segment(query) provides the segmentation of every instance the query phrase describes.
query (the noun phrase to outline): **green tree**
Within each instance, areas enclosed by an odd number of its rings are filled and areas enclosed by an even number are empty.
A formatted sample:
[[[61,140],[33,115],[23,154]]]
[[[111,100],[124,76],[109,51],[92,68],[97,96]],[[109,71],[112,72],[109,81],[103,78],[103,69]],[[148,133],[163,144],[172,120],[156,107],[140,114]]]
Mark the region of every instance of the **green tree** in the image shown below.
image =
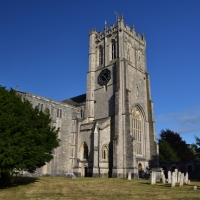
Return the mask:
[[[170,146],[170,147],[177,156],[180,161],[187,161],[196,160],[197,158],[196,156],[187,143],[183,140],[182,139],[179,134],[168,129],[164,130],[161,130],[160,136],[160,140],[167,142]]]
[[[199,139],[196,135],[195,137],[196,143],[195,144],[191,144],[190,147],[196,156],[198,161],[199,159],[200,161],[200,137]]]
[[[180,160],[176,153],[171,147],[169,143],[163,140],[159,140],[159,156],[160,162],[176,161],[180,161]]]
[[[12,174],[18,171],[23,170],[27,171],[31,173],[35,171],[37,167],[42,167],[45,163],[50,161],[53,157],[52,153],[53,149],[59,146],[58,132],[59,130],[54,127],[50,126],[51,120],[48,110],[46,108],[45,112],[39,111],[38,108],[33,108],[31,103],[27,100],[21,98],[12,88],[8,91],[3,87],[0,86],[0,165],[1,179],[4,183],[8,181],[8,177]]]

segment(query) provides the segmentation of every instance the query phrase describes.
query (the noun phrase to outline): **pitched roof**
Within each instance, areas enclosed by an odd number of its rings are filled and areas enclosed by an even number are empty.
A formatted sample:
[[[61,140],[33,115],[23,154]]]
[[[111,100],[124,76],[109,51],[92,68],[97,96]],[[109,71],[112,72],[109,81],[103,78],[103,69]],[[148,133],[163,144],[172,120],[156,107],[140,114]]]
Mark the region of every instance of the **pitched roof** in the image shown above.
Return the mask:
[[[80,106],[85,104],[86,98],[86,94],[84,94],[74,97],[61,101],[63,103],[64,103],[76,106]]]

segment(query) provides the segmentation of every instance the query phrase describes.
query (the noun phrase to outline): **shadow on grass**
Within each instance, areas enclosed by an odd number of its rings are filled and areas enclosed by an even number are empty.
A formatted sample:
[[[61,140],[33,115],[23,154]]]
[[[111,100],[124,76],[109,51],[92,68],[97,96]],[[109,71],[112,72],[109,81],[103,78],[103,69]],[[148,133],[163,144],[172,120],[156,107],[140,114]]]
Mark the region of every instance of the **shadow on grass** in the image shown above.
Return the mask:
[[[171,187],[171,184],[165,183],[167,184],[157,183],[153,185],[159,186],[166,187]],[[138,182],[141,184],[147,185],[151,185],[151,183],[149,182]]]
[[[13,177],[11,181],[13,182],[8,186],[4,186],[0,185],[0,189],[3,189],[15,187],[22,185],[26,185],[36,182],[40,181],[39,180],[39,179],[35,177]],[[0,181],[1,183],[1,178]]]

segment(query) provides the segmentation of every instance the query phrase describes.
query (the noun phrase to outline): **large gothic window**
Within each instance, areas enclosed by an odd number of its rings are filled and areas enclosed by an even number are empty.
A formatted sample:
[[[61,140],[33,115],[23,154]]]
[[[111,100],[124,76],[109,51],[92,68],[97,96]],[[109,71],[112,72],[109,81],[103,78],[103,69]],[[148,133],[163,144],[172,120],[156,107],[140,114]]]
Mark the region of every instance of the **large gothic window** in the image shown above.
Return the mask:
[[[102,65],[103,63],[103,47],[101,46],[99,46],[99,65]]]
[[[116,41],[114,40],[112,40],[112,60],[115,59],[116,59]]]
[[[134,113],[133,111],[133,136],[136,141],[137,145],[136,150],[136,154],[138,155],[142,155],[142,146],[143,130],[143,123],[142,116],[138,109],[135,109]]]

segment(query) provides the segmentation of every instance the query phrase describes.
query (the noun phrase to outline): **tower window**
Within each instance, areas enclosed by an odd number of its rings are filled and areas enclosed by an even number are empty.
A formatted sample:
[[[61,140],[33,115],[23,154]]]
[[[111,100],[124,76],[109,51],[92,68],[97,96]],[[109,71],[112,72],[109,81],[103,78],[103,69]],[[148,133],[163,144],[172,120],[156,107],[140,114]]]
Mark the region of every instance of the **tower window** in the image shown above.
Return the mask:
[[[101,45],[99,48],[99,65],[102,65],[103,63],[103,47]]]
[[[127,47],[127,60],[130,60],[130,44],[128,42]]]
[[[116,44],[115,40],[112,40],[112,60],[115,59],[116,59]]]
[[[57,118],[62,118],[62,109],[57,109]]]
[[[38,103],[38,106],[37,106],[39,110],[39,111],[43,111],[43,104],[42,103]]]

